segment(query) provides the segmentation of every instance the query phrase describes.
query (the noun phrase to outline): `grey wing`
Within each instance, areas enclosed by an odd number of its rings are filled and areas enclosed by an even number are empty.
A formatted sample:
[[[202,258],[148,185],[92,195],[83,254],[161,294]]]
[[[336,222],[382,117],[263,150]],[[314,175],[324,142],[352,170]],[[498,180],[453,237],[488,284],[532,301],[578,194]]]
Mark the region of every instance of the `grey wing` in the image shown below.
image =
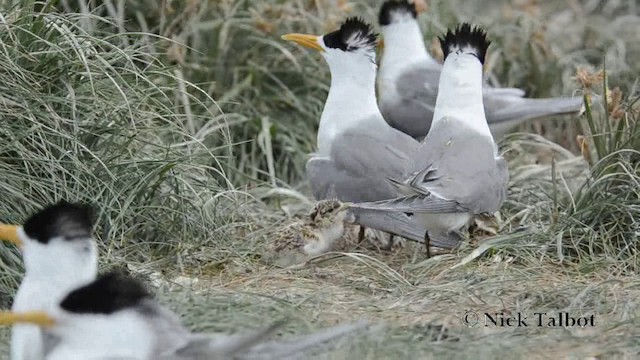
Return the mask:
[[[161,360],[211,360],[237,358],[241,354],[246,352],[252,347],[262,342],[269,336],[273,335],[275,331],[283,325],[283,322],[277,322],[261,329],[250,331],[236,335],[216,334],[218,335],[192,334],[189,340],[182,346],[171,353],[165,355],[160,357]]]
[[[469,193],[466,198],[459,199],[462,207],[467,209],[474,214],[489,213],[493,213],[499,210],[507,196],[508,180],[508,170],[506,161],[501,157],[495,159],[489,166],[483,169],[479,169],[475,176],[470,176],[470,180],[475,180],[475,190],[473,194]]]
[[[428,132],[432,121],[438,90],[438,86],[441,68],[426,63],[417,65],[404,73],[399,77],[395,85],[397,93],[402,101],[395,103],[381,103],[380,109],[387,122],[393,127],[417,139],[423,138]]]
[[[496,160],[496,175],[495,177],[499,179],[494,185],[493,190],[487,193],[489,196],[492,192],[497,199],[497,204],[493,207],[497,207],[494,212],[498,210],[502,203],[506,200],[508,193],[509,176],[508,163],[504,158],[501,157]],[[487,211],[491,212],[492,208]],[[487,199],[486,202],[490,202]]]
[[[381,200],[395,197],[398,191],[388,182],[386,178],[401,178],[419,144],[412,138],[390,128],[388,133],[362,134],[355,131],[349,131],[336,138],[332,146],[330,158],[324,158],[316,157],[309,160],[306,167],[308,178],[312,185],[314,196],[318,199],[336,198],[342,201],[356,202]]]
[[[197,335],[192,334],[188,329],[184,327],[177,316],[169,310],[161,306],[156,302],[152,300],[148,300],[139,305],[136,309],[149,323],[149,328],[152,329],[157,340],[155,344],[151,358],[163,360],[186,360],[205,359],[203,358],[192,358],[179,356],[176,351],[193,342]]]
[[[485,91],[484,98],[484,103],[487,120],[492,132],[497,139],[510,130],[528,120],[553,115],[576,113],[580,111],[583,105],[583,99],[579,97],[563,97],[557,98],[535,99],[525,98],[511,94],[497,92],[493,93]]]
[[[390,211],[408,213],[444,213],[467,212],[457,201],[443,199],[436,195],[432,194],[427,195],[416,195],[399,197],[392,199],[372,202],[353,204],[350,208],[383,211]]]
[[[495,145],[490,138],[480,137],[472,131],[467,131],[465,127],[456,125],[462,120],[452,118],[445,118],[431,131],[419,150],[412,165],[411,174],[405,179],[404,184],[415,190],[415,197],[407,197],[388,204],[394,206],[398,211],[419,212],[422,206],[422,212],[444,213],[449,212],[468,212],[477,213],[497,211],[504,199],[507,183],[508,173],[504,159],[495,157]]]
[[[328,342],[351,335],[360,330],[366,329],[369,325],[366,321],[362,321],[352,324],[343,324],[321,330],[311,334],[284,341],[273,341],[262,343],[252,347],[245,352],[238,354],[235,358],[244,360],[273,359],[305,359],[309,357],[304,353],[313,348],[322,348],[323,351],[327,351],[329,346]]]
[[[400,236],[407,239],[422,243],[424,239],[427,230],[424,223],[405,213],[394,211],[381,211],[376,208],[367,209],[365,203],[355,204],[349,211],[353,216],[353,223],[369,228],[375,229]]]
[[[522,98],[525,94],[524,90],[517,88],[500,88],[492,87],[487,84],[485,84],[483,88],[483,95],[485,102],[487,97],[493,98],[502,96],[505,97],[518,97]]]
[[[326,158],[312,158],[307,162],[306,167],[307,177],[311,185],[313,195],[316,200],[337,199],[346,202],[354,202],[365,201],[373,199],[382,199],[389,198],[394,196],[394,191],[392,187],[382,179],[363,176],[347,167],[337,165],[333,160]]]

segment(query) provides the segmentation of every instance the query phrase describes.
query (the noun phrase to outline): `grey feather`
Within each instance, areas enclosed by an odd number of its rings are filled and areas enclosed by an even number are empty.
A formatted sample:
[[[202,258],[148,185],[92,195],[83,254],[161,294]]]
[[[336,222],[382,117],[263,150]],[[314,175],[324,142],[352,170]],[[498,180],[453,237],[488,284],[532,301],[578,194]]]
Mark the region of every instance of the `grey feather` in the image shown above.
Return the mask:
[[[397,177],[408,166],[412,156],[418,148],[419,143],[397,130],[390,128],[387,133],[363,133],[358,130],[348,131],[336,137],[332,145],[330,158],[313,156],[306,164],[306,171],[316,200],[333,199],[351,202],[373,201],[387,199],[397,196],[395,188],[386,180],[390,177]]]
[[[401,212],[408,213],[447,213],[466,212],[466,209],[460,207],[456,201],[445,200],[432,195],[420,195],[402,197],[374,202],[360,203],[351,206],[354,208],[383,211]]]
[[[321,346],[323,351],[328,351],[326,343],[341,337],[351,335],[358,331],[368,327],[369,323],[365,321],[361,321],[353,324],[345,324],[339,325],[318,331],[318,332],[285,341],[273,341],[259,344],[250,348],[249,350],[237,356],[236,358],[245,360],[272,359],[305,359],[309,356],[305,353],[312,348]]]
[[[491,213],[498,211],[504,199],[507,183],[503,180],[508,179],[508,170],[501,157],[496,158],[494,144],[492,139],[483,137],[461,125],[465,120],[446,117],[437,123],[422,144],[409,172],[415,175],[404,182],[416,188],[416,194],[422,194],[427,193],[440,199],[454,201],[463,209],[475,214],[487,212]],[[424,169],[436,169],[425,173]],[[424,178],[423,174],[429,175]]]
[[[442,66],[424,63],[415,66],[403,73],[396,81],[395,88],[401,100],[395,102],[385,97],[385,88],[380,88],[380,109],[386,121],[393,127],[417,139],[422,139],[429,131],[432,121],[438,90],[438,85]],[[521,89],[513,88],[495,88],[485,85],[483,92],[486,119],[495,138],[500,138],[507,132],[525,121],[551,115],[577,113],[581,109],[583,101],[581,97],[569,98],[557,98],[535,99],[524,98],[525,93]]]
[[[227,359],[248,360],[271,359],[303,359],[308,357],[307,352],[314,348],[328,351],[327,343],[340,337],[350,335],[369,326],[368,322],[362,321],[354,324],[343,324],[318,331],[314,333],[283,341],[262,341],[268,336],[272,335],[283,323],[276,323],[266,328],[237,335],[214,335],[210,336],[200,335],[195,335],[185,346],[170,354],[159,358],[163,360],[208,360]]]
[[[400,236],[404,238],[418,242],[423,243],[427,230],[424,224],[418,221],[413,217],[401,212],[386,212],[373,209],[359,208],[356,207],[349,209],[354,218],[354,222],[362,226],[375,229]]]
[[[463,126],[464,120],[447,117],[437,123],[421,145],[407,171],[408,175],[403,181],[393,180],[393,184],[404,192],[407,196],[379,201],[354,204],[353,208],[382,211],[388,211],[408,213],[468,213],[476,214],[497,212],[505,198],[508,179],[508,170],[506,162],[503,158],[494,156],[495,149],[491,138],[481,136]]]
[[[563,97],[557,98],[535,99],[505,96],[495,96],[489,97],[485,96],[485,108],[491,111],[487,116],[491,116],[490,125],[493,134],[497,137],[504,135],[508,130],[512,129],[525,121],[551,115],[556,115],[576,113],[582,108],[583,100],[581,97]]]
[[[264,340],[267,337],[273,335],[275,331],[284,325],[284,322],[277,322],[264,328],[236,335],[219,335],[215,336],[196,334],[192,335],[192,338],[185,345],[166,356],[162,356],[161,359],[166,360],[202,360],[227,359],[237,354],[246,352],[248,349]]]
[[[451,249],[457,247],[464,239],[456,232],[442,233],[444,232],[428,232],[429,242],[429,246],[435,246],[447,249]]]
[[[384,87],[380,87],[379,92],[380,99],[379,104],[380,111],[387,122],[393,127],[417,139],[422,139],[428,132],[432,121],[438,90],[438,86],[441,69],[439,68],[435,69],[429,66],[424,66],[420,65],[401,75],[395,85],[397,94],[400,96],[399,102],[388,100]]]

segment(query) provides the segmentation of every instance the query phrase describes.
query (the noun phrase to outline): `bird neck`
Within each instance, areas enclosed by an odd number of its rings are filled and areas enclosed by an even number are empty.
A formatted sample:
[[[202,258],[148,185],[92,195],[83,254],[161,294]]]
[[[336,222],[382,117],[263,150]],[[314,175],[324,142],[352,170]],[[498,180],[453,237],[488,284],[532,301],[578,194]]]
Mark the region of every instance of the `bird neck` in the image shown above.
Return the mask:
[[[415,19],[407,19],[403,21],[384,26],[382,31],[384,43],[383,52],[381,62],[381,75],[384,76],[387,71],[391,72],[404,70],[404,68],[414,63],[422,63],[427,62],[439,65],[436,60],[431,57],[427,51],[422,33],[418,23]]]
[[[458,54],[452,53],[446,58],[440,77],[437,97],[432,126],[441,119],[445,117],[453,117],[466,122],[468,126],[483,135],[492,135],[486,120],[483,101],[483,69],[482,64],[475,56],[468,54]]]
[[[25,269],[25,279],[37,283],[52,284],[59,288],[73,288],[80,284],[93,280],[97,272],[97,248],[93,240],[76,240],[72,242],[59,238],[55,238],[44,244],[34,241],[25,242],[23,246],[23,258]]]
[[[340,54],[344,57],[333,58],[328,62],[331,72],[331,83],[327,99],[321,116],[318,134],[318,149],[320,154],[328,156],[330,152],[333,139],[345,131],[366,122],[366,127],[375,129],[387,125],[378,108],[375,91],[376,65],[368,58],[362,58],[347,54]]]

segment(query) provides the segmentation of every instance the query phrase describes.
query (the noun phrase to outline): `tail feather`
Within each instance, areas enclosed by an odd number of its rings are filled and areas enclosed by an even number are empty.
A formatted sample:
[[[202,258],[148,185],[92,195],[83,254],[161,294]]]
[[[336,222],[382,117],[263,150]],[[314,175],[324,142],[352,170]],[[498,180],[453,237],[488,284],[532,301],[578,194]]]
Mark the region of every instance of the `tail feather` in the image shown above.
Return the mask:
[[[528,98],[517,98],[512,101],[501,99],[507,103],[500,107],[491,106],[491,104],[486,104],[487,116],[489,124],[509,122],[515,126],[527,120],[545,116],[575,113],[579,112],[583,105],[583,99],[576,97],[567,97],[563,98],[532,99]]]
[[[353,214],[355,223],[364,227],[378,230],[400,236],[404,238],[418,242],[423,243],[427,230],[425,226],[414,218],[403,213],[397,212],[390,212],[366,209],[350,209],[349,211]]]
[[[178,349],[170,356],[163,356],[162,359],[182,360],[183,359],[207,359],[211,360],[226,359],[236,354],[244,352],[246,349],[256,345],[275,333],[277,329],[281,328],[286,322],[280,321],[263,328],[235,335],[220,334],[212,336],[198,334],[193,336],[185,345]]]
[[[521,89],[515,88],[497,88],[486,86],[483,89],[483,93],[485,97],[488,96],[508,96],[517,97],[521,98],[525,96],[525,91]]]
[[[350,208],[349,211],[352,215],[353,223],[360,225],[364,227],[378,230],[393,234],[420,243],[424,243],[427,232],[426,226],[415,217],[402,212],[377,210],[362,208]],[[429,245],[432,246],[445,249],[452,249],[458,246],[460,242],[460,238],[454,236],[434,234],[429,234]]]
[[[583,99],[578,97],[573,97],[538,99],[504,96],[493,96],[489,97],[485,96],[484,100],[488,123],[494,138],[499,138],[509,131],[526,121],[547,116],[564,114],[579,113],[583,106]]]
[[[313,347],[319,346],[337,338],[342,337],[363,329],[369,325],[369,322],[361,321],[353,324],[343,324],[319,331],[315,333],[297,338],[292,340],[282,341],[274,341],[261,344],[254,346],[246,353],[238,354],[237,358],[242,359],[278,359],[287,358],[293,355],[300,355],[295,357],[303,359],[302,353]],[[323,348],[324,352],[328,349]]]

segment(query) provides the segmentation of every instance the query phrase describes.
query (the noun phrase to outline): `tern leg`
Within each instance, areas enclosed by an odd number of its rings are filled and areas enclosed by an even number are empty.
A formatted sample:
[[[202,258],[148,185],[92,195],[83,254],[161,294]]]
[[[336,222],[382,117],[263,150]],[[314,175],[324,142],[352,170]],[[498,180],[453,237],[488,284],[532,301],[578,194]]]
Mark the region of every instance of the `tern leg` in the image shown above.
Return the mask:
[[[387,244],[382,249],[382,250],[389,251],[392,249],[393,245],[393,243],[395,235],[393,234],[389,234],[389,240]]]
[[[365,227],[361,226],[359,226],[358,240],[358,244],[359,244],[364,240],[365,236]]]
[[[430,253],[430,238],[428,230],[427,232],[425,232],[424,240],[426,248],[426,254],[427,258],[430,258],[431,254]]]

